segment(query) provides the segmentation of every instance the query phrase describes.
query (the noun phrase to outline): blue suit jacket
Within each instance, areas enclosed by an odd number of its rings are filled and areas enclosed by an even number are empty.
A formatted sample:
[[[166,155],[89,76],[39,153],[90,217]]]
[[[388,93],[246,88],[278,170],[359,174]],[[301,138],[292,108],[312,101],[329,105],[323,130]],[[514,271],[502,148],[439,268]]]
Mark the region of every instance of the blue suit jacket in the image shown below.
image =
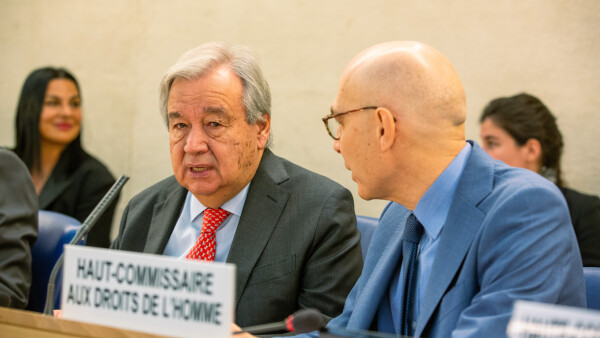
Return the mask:
[[[441,234],[439,245],[422,301],[415,336],[440,337],[455,336],[460,337],[471,336],[476,337],[505,336],[506,328],[511,315],[514,300],[518,299],[585,307],[585,290],[581,259],[566,203],[562,195],[555,185],[531,171],[509,167],[487,155],[476,143],[472,142],[473,148],[456,191],[448,217]],[[395,203],[390,203],[384,210],[370,244],[361,277],[347,298],[343,313],[331,321],[327,326],[368,331],[377,318],[377,311],[389,308],[388,286],[401,259],[401,237],[406,219],[410,211]]]

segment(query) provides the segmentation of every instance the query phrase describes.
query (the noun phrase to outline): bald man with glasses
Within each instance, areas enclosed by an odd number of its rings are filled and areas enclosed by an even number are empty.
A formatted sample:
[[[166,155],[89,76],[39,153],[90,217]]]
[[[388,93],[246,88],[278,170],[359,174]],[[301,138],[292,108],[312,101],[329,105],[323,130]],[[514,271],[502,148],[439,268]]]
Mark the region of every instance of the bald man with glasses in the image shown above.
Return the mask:
[[[380,199],[391,201],[384,210],[370,244],[361,276],[348,297],[342,314],[327,324],[329,328],[347,330],[375,330],[392,334],[431,337],[504,337],[515,300],[524,300],[585,307],[585,289],[581,260],[566,203],[559,190],[550,182],[530,171],[510,167],[493,159],[473,141],[465,139],[466,99],[462,83],[450,62],[436,49],[420,42],[394,41],[374,46],[360,53],[349,63],[342,76],[338,92],[329,115],[323,118],[327,131],[334,140],[333,149],[341,154],[363,200]]]

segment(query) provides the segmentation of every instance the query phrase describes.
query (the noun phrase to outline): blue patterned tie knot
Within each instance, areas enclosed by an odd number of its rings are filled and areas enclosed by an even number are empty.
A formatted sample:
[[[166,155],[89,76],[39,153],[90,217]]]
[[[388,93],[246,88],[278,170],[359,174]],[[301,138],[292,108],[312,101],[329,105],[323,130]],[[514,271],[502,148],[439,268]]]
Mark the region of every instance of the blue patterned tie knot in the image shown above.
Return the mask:
[[[422,226],[415,216],[411,212],[411,214],[407,220],[402,236],[403,241],[408,241],[412,243],[419,243],[424,230]]]

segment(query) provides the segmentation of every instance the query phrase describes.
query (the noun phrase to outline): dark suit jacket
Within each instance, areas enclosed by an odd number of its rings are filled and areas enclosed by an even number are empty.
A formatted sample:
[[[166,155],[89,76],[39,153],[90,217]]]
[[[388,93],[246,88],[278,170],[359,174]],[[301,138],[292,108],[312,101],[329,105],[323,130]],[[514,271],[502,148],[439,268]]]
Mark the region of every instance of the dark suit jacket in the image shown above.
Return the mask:
[[[60,158],[43,188],[39,196],[39,209],[59,212],[75,218],[83,223],[91,212],[114,183],[115,179],[104,165],[91,155],[84,153],[80,162],[73,172],[68,172],[69,155],[66,151]],[[107,248],[110,244],[110,234],[117,198],[106,210],[88,234],[86,243],[88,246],[103,247]]]
[[[251,183],[236,233],[226,262],[236,264],[236,321],[241,327],[279,321],[299,309],[313,307],[332,317],[341,313],[346,296],[359,276],[362,266],[360,235],[357,229],[352,197],[349,191],[332,181],[276,156],[267,149]],[[183,206],[187,190],[178,184],[174,177],[169,177],[132,198],[125,210],[121,222],[119,234],[111,246],[118,249],[159,254],[163,253]]]
[[[584,266],[593,267],[600,267],[600,199],[596,196],[583,194],[569,188],[561,187],[560,189],[566,199],[569,209],[571,218],[577,239]]]
[[[18,308],[23,308],[27,305],[31,280],[31,250],[38,235],[37,200],[35,190],[28,170],[24,163],[10,150],[0,149],[0,306]]]

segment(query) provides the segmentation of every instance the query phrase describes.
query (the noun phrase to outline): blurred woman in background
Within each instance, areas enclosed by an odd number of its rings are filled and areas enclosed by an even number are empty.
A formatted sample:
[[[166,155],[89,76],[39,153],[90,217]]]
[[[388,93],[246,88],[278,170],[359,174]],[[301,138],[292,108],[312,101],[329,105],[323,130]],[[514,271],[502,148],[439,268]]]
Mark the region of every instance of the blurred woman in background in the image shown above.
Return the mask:
[[[81,144],[81,128],[82,117],[81,106],[82,98],[77,80],[67,70],[60,68],[45,67],[33,71],[26,79],[22,89],[16,113],[16,145],[14,152],[21,158],[28,168],[32,178],[38,198],[40,210],[50,210],[71,216],[83,222],[115,181],[108,169],[99,161],[84,151]],[[116,203],[116,200],[99,219],[87,236],[87,246],[108,247],[112,221]]]
[[[561,168],[560,163],[563,146],[562,136],[557,126],[555,118],[544,104],[535,97],[524,93],[509,97],[498,98],[490,102],[484,110],[480,118],[483,147],[492,157],[509,165],[529,169],[538,173],[552,181],[559,187],[567,202],[580,250],[584,266],[600,266],[600,200],[597,196],[587,195],[565,187],[561,174]]]

